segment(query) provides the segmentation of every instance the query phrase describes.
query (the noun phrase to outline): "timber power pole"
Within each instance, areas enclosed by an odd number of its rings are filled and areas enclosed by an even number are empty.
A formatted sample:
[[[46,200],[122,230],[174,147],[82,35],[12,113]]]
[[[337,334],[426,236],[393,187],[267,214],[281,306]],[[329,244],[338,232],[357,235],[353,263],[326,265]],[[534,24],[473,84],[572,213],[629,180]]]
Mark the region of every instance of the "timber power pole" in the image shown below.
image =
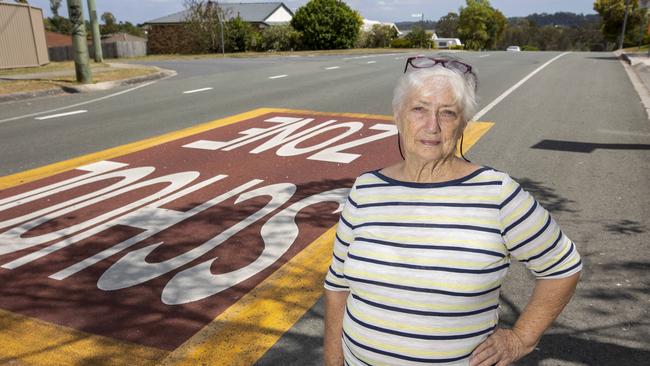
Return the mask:
[[[82,0],[67,0],[69,18],[72,24],[72,29],[73,47],[76,77],[77,81],[85,84],[92,83],[92,76],[89,64],[89,60],[86,33],[83,14]]]
[[[628,18],[629,4],[629,0],[626,0],[625,7],[624,19],[621,34],[619,41],[619,48],[617,49],[623,49],[625,35],[627,22]]]
[[[103,55],[101,43],[101,37],[99,28],[99,24],[97,14],[95,0],[88,0],[87,2],[88,4],[90,19],[92,30],[92,34],[94,53],[94,60],[98,63],[103,62]]]

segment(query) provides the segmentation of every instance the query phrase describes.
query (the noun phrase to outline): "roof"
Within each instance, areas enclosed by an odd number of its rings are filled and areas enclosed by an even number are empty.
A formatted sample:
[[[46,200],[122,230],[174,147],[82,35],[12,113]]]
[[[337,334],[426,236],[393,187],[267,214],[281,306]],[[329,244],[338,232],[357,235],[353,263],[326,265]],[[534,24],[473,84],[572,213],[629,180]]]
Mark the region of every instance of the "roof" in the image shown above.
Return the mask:
[[[387,22],[382,22],[373,20],[365,19],[364,17],[362,27],[364,31],[370,31],[374,25],[376,25],[389,26],[393,28],[400,34],[402,33],[399,29],[395,23]]]
[[[227,14],[229,18],[233,18],[239,15],[244,21],[252,23],[262,23],[280,7],[284,7],[289,13],[293,15],[293,13],[283,2],[239,3],[225,3],[222,2],[218,4]],[[170,15],[145,22],[145,24],[157,24],[184,23],[189,11],[185,10]]]
[[[46,32],[46,43],[48,47],[52,47],[67,46],[72,45],[72,36],[70,35],[63,34],[47,31]]]

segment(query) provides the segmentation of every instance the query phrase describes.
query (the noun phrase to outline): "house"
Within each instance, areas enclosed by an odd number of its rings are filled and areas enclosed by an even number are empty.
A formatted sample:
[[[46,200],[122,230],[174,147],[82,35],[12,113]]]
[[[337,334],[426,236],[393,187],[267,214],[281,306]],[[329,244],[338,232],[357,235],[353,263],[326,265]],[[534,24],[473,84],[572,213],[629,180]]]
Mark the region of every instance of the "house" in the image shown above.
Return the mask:
[[[186,53],[191,52],[187,39],[192,37],[185,32],[184,24],[190,13],[187,9],[170,15],[145,22],[145,26],[148,34],[148,51],[150,54],[161,53]],[[293,17],[293,12],[282,2],[259,2],[257,3],[219,3],[219,5],[226,15],[226,20],[232,19],[238,16],[244,21],[249,23],[255,28],[260,30],[275,24],[286,24],[290,22]]]
[[[403,34],[396,25],[395,23],[386,22],[382,22],[373,20],[365,19],[364,17],[362,27],[362,31],[366,32],[370,32],[371,31],[373,26],[376,25],[385,25],[390,26],[396,30],[398,35],[398,36],[402,36]]]
[[[463,45],[460,39],[456,38],[441,38],[437,37],[436,33],[434,32],[432,39],[433,39],[435,46],[435,48],[440,49],[448,49],[458,47],[463,47]]]

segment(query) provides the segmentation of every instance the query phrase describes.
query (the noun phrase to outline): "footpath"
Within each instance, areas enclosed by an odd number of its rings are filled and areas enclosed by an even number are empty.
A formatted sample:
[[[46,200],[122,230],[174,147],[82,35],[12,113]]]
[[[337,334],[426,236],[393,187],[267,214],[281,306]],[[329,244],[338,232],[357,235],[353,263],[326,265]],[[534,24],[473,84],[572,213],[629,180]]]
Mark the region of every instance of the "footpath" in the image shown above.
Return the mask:
[[[23,73],[9,74],[0,73],[0,103],[66,93],[78,93],[112,89],[119,86],[135,84],[159,79],[176,75],[175,71],[156,67],[133,64],[113,63],[106,63],[106,66],[92,67],[93,79],[97,82],[90,84],[78,84],[73,82],[75,75],[74,69],[69,69],[45,72],[39,71]]]

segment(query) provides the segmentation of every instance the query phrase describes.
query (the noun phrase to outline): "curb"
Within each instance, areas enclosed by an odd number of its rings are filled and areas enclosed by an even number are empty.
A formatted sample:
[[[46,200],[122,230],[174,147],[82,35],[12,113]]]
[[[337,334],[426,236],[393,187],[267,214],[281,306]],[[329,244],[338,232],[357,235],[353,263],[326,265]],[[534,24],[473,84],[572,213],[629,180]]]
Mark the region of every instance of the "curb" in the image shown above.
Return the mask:
[[[648,120],[650,120],[650,86],[642,78],[641,74],[646,73],[650,73],[650,67],[642,62],[636,62],[627,54],[620,51],[614,52],[614,53],[620,60],[633,86],[636,91],[645,110]]]
[[[39,97],[50,96],[67,93],[83,93],[96,91],[107,90],[117,87],[131,85],[160,79],[174,76],[178,73],[176,71],[154,67],[158,72],[152,74],[135,77],[134,78],[112,81],[102,82],[93,84],[74,86],[64,86],[36,91],[30,92],[24,92],[0,95],[0,103],[30,99]]]

